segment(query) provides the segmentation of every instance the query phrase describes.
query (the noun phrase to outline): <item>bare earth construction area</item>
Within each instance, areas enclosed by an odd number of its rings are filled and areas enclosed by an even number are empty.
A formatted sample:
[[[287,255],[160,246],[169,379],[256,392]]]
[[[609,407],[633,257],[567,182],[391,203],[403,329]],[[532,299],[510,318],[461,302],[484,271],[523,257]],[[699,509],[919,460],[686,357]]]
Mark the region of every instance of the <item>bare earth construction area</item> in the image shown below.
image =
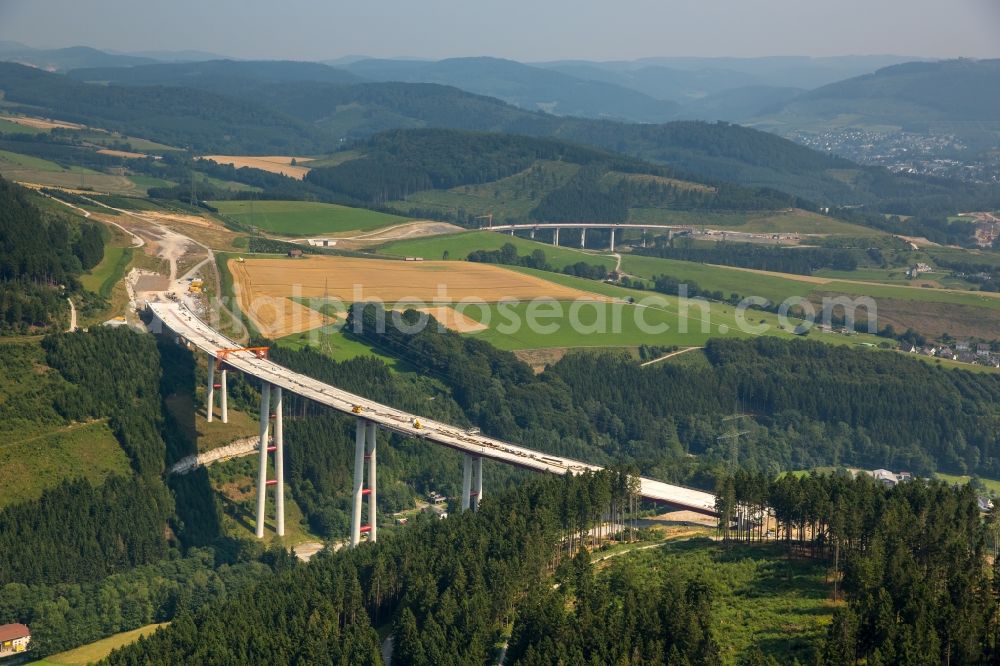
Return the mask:
[[[404,301],[414,301],[428,305],[440,305],[469,299],[492,303],[507,299],[530,300],[541,296],[560,300],[601,299],[593,294],[492,265],[463,262],[430,261],[414,262],[333,257],[311,257],[304,259],[249,259],[243,262],[229,260],[228,267],[234,278],[234,289],[239,305],[262,333],[271,337],[281,337],[323,325],[328,320],[292,299],[329,297],[347,304],[367,299],[384,301],[388,306]],[[475,322],[449,318],[444,324],[464,332],[474,329]]]

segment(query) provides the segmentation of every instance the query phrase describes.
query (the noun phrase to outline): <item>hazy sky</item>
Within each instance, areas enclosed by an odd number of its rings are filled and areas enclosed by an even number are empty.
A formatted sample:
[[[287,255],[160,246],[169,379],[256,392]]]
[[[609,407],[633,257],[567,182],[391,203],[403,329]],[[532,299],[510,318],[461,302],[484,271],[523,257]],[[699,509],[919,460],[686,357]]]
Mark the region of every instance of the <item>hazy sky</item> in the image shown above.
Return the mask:
[[[350,54],[438,58],[466,55],[489,55],[530,61],[569,58],[608,60],[655,56],[723,56],[891,54],[933,57],[1000,57],[1000,0],[505,0],[501,2],[465,0],[0,0],[0,38],[42,47],[57,47],[81,44],[120,51],[200,49],[245,58],[328,59]]]

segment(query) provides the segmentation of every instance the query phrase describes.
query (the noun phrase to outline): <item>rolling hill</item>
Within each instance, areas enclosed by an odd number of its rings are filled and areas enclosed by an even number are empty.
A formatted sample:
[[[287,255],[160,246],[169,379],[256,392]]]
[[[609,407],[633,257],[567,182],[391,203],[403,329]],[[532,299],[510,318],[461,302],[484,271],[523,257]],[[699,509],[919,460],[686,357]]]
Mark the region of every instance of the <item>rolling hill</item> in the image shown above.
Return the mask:
[[[762,126],[776,125],[797,126],[832,122],[843,116],[849,116],[848,124],[855,126],[875,125],[920,126],[937,122],[1000,122],[1000,60],[976,60],[961,59],[936,62],[912,62],[886,67],[873,73],[830,84],[803,94],[787,102],[762,122]]]
[[[253,102],[193,88],[104,86],[82,83],[63,76],[12,63],[0,63],[0,89],[9,108],[31,114],[43,113],[67,120],[148,138],[164,143],[206,152],[264,152],[270,154],[295,154],[305,151],[319,152],[324,144],[323,137],[307,124]]]
[[[14,109],[76,121],[205,153],[318,155],[354,140],[394,128],[448,128],[556,138],[659,163],[706,180],[778,189],[823,205],[879,205],[881,209],[896,213],[896,203],[937,211],[980,203],[979,187],[861,167],[845,159],[818,152],[769,133],[731,124],[682,121],[659,124],[636,124],[527,111],[501,101],[436,84],[380,83],[349,84],[311,81],[302,71],[319,67],[301,63],[281,63],[263,67],[272,73],[252,74],[259,83],[239,84],[235,78],[221,95],[222,82],[208,90],[174,86],[180,71],[205,71],[204,67],[185,64],[141,68],[152,85],[95,85],[9,63],[0,63],[0,88]],[[223,63],[217,67],[254,72],[261,64]],[[129,69],[105,70],[129,79]],[[225,78],[214,74],[203,81]]]
[[[381,60],[363,60],[346,65],[344,69],[372,80],[451,85],[470,92],[498,98],[526,110],[542,110],[556,115],[625,120],[636,122],[663,122],[673,117],[677,107],[675,103],[653,98],[639,91],[610,82],[580,78],[562,72],[535,67],[505,59],[478,57],[474,58],[455,58],[432,62]]]
[[[119,85],[135,85],[139,86],[164,85],[214,90],[235,91],[244,86],[293,81],[310,81],[326,83],[349,84],[362,82],[364,79],[349,72],[317,63],[292,61],[237,61],[221,59],[207,61],[146,64],[128,67],[80,68],[67,73],[69,77],[82,82],[112,82]]]

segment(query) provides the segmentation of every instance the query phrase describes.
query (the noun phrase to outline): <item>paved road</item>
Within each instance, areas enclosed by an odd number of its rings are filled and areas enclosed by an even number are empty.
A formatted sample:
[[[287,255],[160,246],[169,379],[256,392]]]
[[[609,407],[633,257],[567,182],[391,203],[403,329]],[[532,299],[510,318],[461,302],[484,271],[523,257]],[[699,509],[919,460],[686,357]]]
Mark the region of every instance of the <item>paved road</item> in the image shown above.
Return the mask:
[[[531,470],[556,474],[579,473],[603,468],[576,460],[544,453],[478,434],[467,433],[459,427],[402,411],[342,390],[291,370],[249,352],[238,352],[227,355],[226,364],[237,370],[349,415],[357,415],[378,425],[384,429],[409,437],[422,439],[460,451],[489,458]],[[149,308],[162,324],[200,350],[214,356],[221,350],[241,346],[213,329],[184,306],[174,303],[152,303]],[[648,478],[640,478],[640,496],[707,515],[716,515],[714,494],[670,484]]]

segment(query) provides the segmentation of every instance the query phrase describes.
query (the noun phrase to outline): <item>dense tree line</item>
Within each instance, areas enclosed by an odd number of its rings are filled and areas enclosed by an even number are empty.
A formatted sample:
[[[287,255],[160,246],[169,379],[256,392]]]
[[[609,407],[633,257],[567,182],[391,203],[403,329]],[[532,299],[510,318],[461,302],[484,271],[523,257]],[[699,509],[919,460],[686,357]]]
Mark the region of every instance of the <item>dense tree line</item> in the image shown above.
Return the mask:
[[[531,212],[532,219],[547,222],[574,222],[578,221],[595,222],[622,223],[627,220],[629,212],[629,200],[627,188],[621,184],[607,188],[601,186],[600,179],[603,169],[583,167],[565,183],[561,186],[547,193]]]
[[[699,468],[731,460],[733,451],[721,438],[733,427],[725,419],[740,410],[746,413],[745,434],[736,452],[739,464],[766,471],[834,464],[855,464],[871,468],[891,466],[924,473],[936,470],[1000,475],[996,405],[1000,396],[1000,380],[993,375],[946,371],[899,355],[772,338],[709,341],[705,351],[707,366],[663,364],[642,369],[621,354],[569,354],[538,377],[512,355],[473,338],[435,330],[433,323],[417,334],[402,333],[390,321],[380,333],[375,305],[351,312],[352,322],[363,316],[359,334],[385,351],[405,358],[412,366],[445,382],[470,421],[491,434],[546,450],[600,462],[608,459],[637,464],[643,471],[669,480],[684,480]],[[403,322],[413,324],[423,315],[414,312],[403,314]]]
[[[467,255],[467,261],[518,266],[553,272],[561,272],[548,263],[544,250],[534,250],[528,255],[519,255],[517,247],[511,243],[506,243],[498,250],[476,250]],[[566,266],[561,270],[564,274],[596,280],[605,280],[608,276],[608,272],[605,266],[598,264],[591,264],[581,261]]]
[[[968,485],[955,489],[941,482],[907,481],[890,488],[864,474],[853,477],[849,474],[772,477],[740,473],[720,480],[717,493],[721,527],[726,537],[749,540],[764,538],[768,517],[774,518],[777,528],[774,537],[790,546],[802,544],[813,554],[827,558],[833,567],[834,596],[844,593],[849,604],[836,613],[823,645],[817,647],[819,664],[891,664],[994,663],[998,653],[995,628],[1000,612],[984,557],[987,528],[980,516],[974,492]]]
[[[752,243],[718,242],[709,247],[700,247],[680,239],[669,245],[662,244],[654,247],[634,248],[634,254],[703,263],[708,263],[796,274],[809,275],[822,268],[851,271],[857,269],[858,261],[851,250],[819,248],[784,248]]]
[[[156,561],[166,554],[166,543],[163,537],[164,522],[172,507],[160,482],[135,477],[127,478],[112,476],[96,489],[84,479],[67,481],[43,493],[40,499],[6,507],[0,514],[0,583],[55,583],[71,581],[93,581],[138,565]]]
[[[265,563],[256,561],[231,562],[218,567],[215,552],[209,549],[191,550],[186,556],[111,575],[94,583],[47,585],[28,585],[18,582],[0,586],[0,622],[21,622],[29,625],[32,632],[32,656],[39,658],[97,640],[115,633],[132,630],[151,623],[170,621],[180,610],[193,611],[210,602],[216,602],[240,589],[248,587],[271,570]]]
[[[711,665],[720,663],[717,646],[712,636],[712,599],[709,589],[695,581],[673,578],[668,583],[651,587],[645,580],[625,576],[597,577],[587,551],[581,550],[573,560],[568,574],[562,577],[558,589],[538,587],[521,603],[507,654],[508,663],[527,666],[543,666],[551,664],[618,664],[623,666],[644,664]]]
[[[165,445],[160,434],[163,419],[159,388],[161,372],[155,339],[135,332],[125,327],[97,327],[93,331],[50,335],[43,342],[47,364],[58,370],[74,387],[56,398],[55,407],[69,421],[79,421],[91,418],[107,417],[114,433],[131,460],[133,469],[143,477],[158,478],[164,469]]]
[[[105,232],[100,224],[90,222],[70,223],[61,216],[43,214],[31,199],[31,195],[25,188],[0,178],[0,334],[7,332],[16,333],[62,327],[67,306],[59,288],[64,287],[71,291],[79,290],[78,274],[99,264],[104,254]]]
[[[308,566],[296,566],[262,578],[258,586],[193,613],[183,613],[166,629],[110,655],[109,664],[241,663],[382,664],[378,635],[373,627],[391,621],[394,646],[393,662],[420,666],[441,666],[483,663],[492,655],[500,628],[514,617],[518,601],[548,573],[560,550],[564,534],[578,527],[577,516],[601,516],[616,498],[609,493],[595,492],[598,487],[615,488],[615,471],[560,479],[538,477],[496,500],[485,499],[478,512],[469,512],[443,520],[429,517],[415,521],[405,530],[374,545],[316,557]]]

